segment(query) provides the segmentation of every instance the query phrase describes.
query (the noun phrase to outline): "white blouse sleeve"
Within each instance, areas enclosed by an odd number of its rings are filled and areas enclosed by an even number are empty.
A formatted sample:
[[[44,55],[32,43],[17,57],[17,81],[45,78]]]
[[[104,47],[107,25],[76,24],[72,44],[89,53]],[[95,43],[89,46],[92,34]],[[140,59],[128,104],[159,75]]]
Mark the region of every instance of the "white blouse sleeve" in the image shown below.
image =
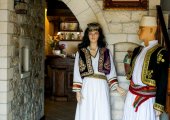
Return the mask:
[[[79,68],[79,52],[77,52],[76,55],[74,64],[74,68],[73,81],[73,89],[72,87],[73,92],[79,92],[81,90],[82,84],[82,79],[80,75]]]
[[[113,55],[112,57],[110,50],[109,52],[110,58],[111,68],[110,73],[106,75],[109,85],[109,86],[111,90],[115,90],[117,85],[118,85],[117,76],[114,63],[113,60]]]

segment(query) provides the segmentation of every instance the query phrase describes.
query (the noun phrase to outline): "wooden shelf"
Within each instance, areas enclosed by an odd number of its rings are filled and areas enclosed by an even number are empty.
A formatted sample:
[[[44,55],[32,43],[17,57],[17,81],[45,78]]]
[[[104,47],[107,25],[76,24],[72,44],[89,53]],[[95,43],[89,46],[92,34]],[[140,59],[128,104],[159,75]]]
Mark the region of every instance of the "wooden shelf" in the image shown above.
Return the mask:
[[[82,32],[82,30],[61,30],[58,32]]]
[[[68,39],[70,40],[59,40],[62,41],[71,41],[76,42],[77,41],[78,42],[83,40],[74,40]]]

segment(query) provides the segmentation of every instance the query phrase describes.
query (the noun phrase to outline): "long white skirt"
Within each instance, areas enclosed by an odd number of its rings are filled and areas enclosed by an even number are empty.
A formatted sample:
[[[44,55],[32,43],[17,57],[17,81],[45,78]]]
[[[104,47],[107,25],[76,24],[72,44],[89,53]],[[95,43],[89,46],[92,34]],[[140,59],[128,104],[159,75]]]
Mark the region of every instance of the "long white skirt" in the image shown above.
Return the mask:
[[[109,89],[107,81],[105,80],[93,78],[84,78],[81,92],[83,96],[83,98],[80,103],[77,103],[77,107],[76,111],[75,120],[111,120],[110,104],[110,100]]]
[[[136,112],[135,113],[135,108],[133,107],[133,103],[135,99],[136,95],[132,94],[130,91],[127,94],[127,96],[125,102],[124,108],[123,119],[121,120],[159,120],[159,117],[156,117],[156,113],[153,107],[153,105],[155,102],[155,97],[149,99],[144,102],[138,107],[138,111]]]

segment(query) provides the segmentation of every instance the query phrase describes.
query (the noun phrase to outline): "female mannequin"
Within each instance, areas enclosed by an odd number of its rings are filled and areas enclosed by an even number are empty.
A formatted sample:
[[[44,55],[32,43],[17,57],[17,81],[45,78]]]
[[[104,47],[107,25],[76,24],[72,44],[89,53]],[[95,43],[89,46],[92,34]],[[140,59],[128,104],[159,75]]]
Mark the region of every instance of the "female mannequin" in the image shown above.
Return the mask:
[[[110,98],[109,89],[109,87],[111,91],[116,90],[122,95],[125,95],[125,90],[120,87],[119,87],[112,55],[110,53],[109,49],[106,48],[106,42],[101,28],[99,24],[97,23],[90,23],[85,31],[85,32],[82,43],[78,45],[78,51],[76,54],[74,69],[73,90],[76,94],[77,100],[78,101],[77,106],[75,120],[111,120],[110,102]]]

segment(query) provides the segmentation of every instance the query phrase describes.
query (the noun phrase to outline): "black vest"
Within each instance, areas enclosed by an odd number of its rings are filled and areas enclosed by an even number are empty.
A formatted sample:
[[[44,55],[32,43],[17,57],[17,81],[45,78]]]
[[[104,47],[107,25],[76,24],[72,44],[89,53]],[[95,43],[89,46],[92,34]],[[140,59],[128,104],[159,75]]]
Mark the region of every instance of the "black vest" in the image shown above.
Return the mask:
[[[79,52],[79,66],[80,74],[82,78],[89,75],[92,75],[94,72],[92,64],[90,51],[86,48],[82,48]],[[105,48],[99,48],[99,58],[98,67],[98,71],[103,73],[108,74],[110,73],[111,66],[110,59],[109,49]]]
[[[142,70],[141,78],[142,82],[143,83],[149,86],[153,86],[156,87],[156,101],[154,102],[158,103],[156,105],[157,109],[159,108],[161,112],[163,110],[166,103],[166,93],[167,89],[168,73],[168,68],[169,64],[168,57],[168,52],[162,47],[158,44],[148,50],[145,56],[143,65]],[[131,61],[131,68],[127,76],[127,79],[132,79],[133,69],[134,71],[135,62],[137,57],[140,53],[143,47],[142,48],[141,46],[134,49]]]

